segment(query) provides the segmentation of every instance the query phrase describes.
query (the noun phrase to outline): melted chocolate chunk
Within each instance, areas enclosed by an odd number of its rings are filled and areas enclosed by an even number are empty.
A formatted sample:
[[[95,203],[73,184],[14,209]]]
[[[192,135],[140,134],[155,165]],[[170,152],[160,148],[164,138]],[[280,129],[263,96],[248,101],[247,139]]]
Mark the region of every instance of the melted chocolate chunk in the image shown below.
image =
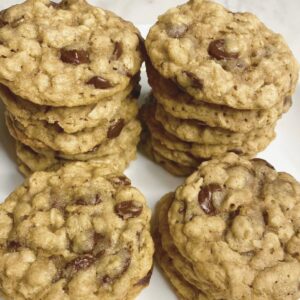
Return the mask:
[[[264,211],[263,214],[263,219],[266,226],[268,225],[268,223],[269,215],[267,211]]]
[[[58,121],[54,122],[53,126],[56,132],[59,133],[63,133],[64,131],[64,129],[60,126],[58,122],[56,122]]]
[[[124,220],[128,220],[128,219],[137,217],[141,214],[143,209],[143,205],[138,202],[132,200],[130,201],[125,201],[121,202],[116,205],[115,206],[115,212],[118,216]]]
[[[167,29],[167,35],[172,38],[180,38],[184,36],[188,29],[188,26],[184,24],[180,24],[182,25],[174,25],[171,27]]]
[[[113,84],[108,80],[100,76],[96,76],[92,78],[87,82],[87,84],[92,85],[97,89],[108,89],[113,87]]]
[[[216,214],[216,210],[214,206],[212,201],[213,199],[213,194],[216,192],[222,191],[222,187],[218,184],[209,184],[209,185],[202,187],[198,195],[198,201],[200,206],[205,213],[209,215],[214,215]]]
[[[71,64],[75,65],[86,64],[90,62],[88,52],[84,50],[71,50],[61,49],[61,60],[65,63]]]
[[[113,53],[113,58],[114,60],[118,60],[122,55],[123,54],[123,50],[122,43],[121,42],[117,42],[116,41],[115,46]]]
[[[94,233],[94,238],[93,236],[94,241],[94,245],[93,254],[98,258],[104,255],[106,250],[111,246],[111,243],[110,239],[102,234],[98,233]]]
[[[114,273],[103,276],[102,281],[105,284],[111,284],[117,279],[121,277],[128,269],[131,263],[131,254],[129,250],[127,249],[122,249],[124,250],[120,250],[116,255],[117,255],[121,256],[122,260],[122,263],[121,268],[114,272]]]
[[[78,257],[72,261],[67,264],[67,268],[69,267],[73,269],[74,271],[78,271],[86,269],[90,267],[95,261],[95,257],[92,255],[87,254],[87,255],[82,256]]]
[[[81,198],[76,200],[75,203],[77,205],[82,205],[80,206],[89,205],[96,205],[101,203],[102,201],[101,196],[98,194],[96,194],[95,197],[94,197],[90,199],[83,199]]]
[[[263,159],[257,158],[252,159],[253,162],[263,163],[264,164],[268,167],[274,170],[275,170],[274,166],[273,166],[265,160]]]
[[[240,206],[237,210],[233,211],[230,212],[228,216],[228,226],[231,226],[234,220],[240,213]]]
[[[225,41],[224,39],[220,39],[211,42],[208,48],[208,52],[210,56],[218,60],[224,60],[233,59],[237,59],[239,55],[238,53],[230,53],[226,52],[225,47]]]
[[[243,153],[243,151],[239,149],[232,149],[228,151],[234,153],[238,155],[242,155]]]
[[[115,177],[110,179],[111,182],[115,185],[120,186],[118,185],[126,186],[130,186],[131,184],[131,182],[129,178],[125,176],[118,176],[120,177]]]
[[[138,281],[135,285],[136,286],[148,286],[150,282],[152,276],[153,270],[152,268],[147,274],[147,275]]]
[[[113,123],[110,127],[107,134],[107,138],[112,139],[118,137],[123,129],[125,125],[125,121],[124,119],[120,119],[118,120],[113,122]]]
[[[14,241],[9,241],[7,245],[7,247],[10,252],[14,252],[18,251],[18,250],[21,246],[21,244],[17,241],[16,241],[12,240]]]
[[[194,74],[188,71],[185,71],[184,73],[191,81],[193,89],[194,88],[196,88],[202,90],[204,86],[204,84],[203,80],[199,78]]]

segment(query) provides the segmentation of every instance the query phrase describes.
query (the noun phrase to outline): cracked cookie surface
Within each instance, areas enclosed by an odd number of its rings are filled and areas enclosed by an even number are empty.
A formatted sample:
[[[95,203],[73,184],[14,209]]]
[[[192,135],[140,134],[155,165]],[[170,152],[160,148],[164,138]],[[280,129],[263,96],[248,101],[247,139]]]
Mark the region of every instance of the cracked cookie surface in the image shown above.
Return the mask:
[[[128,300],[147,283],[152,265],[153,245],[149,231],[150,211],[142,194],[131,186],[130,180],[121,174],[111,174],[111,168],[97,167],[89,164],[75,163],[62,168],[56,172],[37,172],[28,179],[0,205],[1,222],[0,243],[0,269],[1,291],[12,299],[61,299],[65,300],[84,299],[92,300],[101,299]]]
[[[0,82],[11,89],[14,93],[37,104],[55,106],[75,106],[91,104],[124,90],[134,75],[138,73],[142,62],[141,39],[139,31],[129,22],[123,20],[112,13],[90,5],[84,0],[64,0],[59,5],[55,5],[49,0],[28,0],[23,3],[9,8],[1,13],[0,40]]]
[[[73,134],[66,133],[56,124],[50,124],[44,121],[28,119],[16,118],[11,113],[6,113],[6,121],[10,132],[16,139],[33,148],[39,148],[45,151],[53,150],[56,151],[63,152],[67,155],[74,155],[90,151],[91,150],[98,145],[108,140],[118,137],[124,128],[132,119],[136,117],[138,110],[138,106],[135,99],[128,99],[128,104],[121,108],[117,115],[108,120],[104,119],[102,124],[96,127],[87,128]]]
[[[234,154],[229,154],[224,157],[203,163],[195,173],[190,176],[182,186],[177,189],[174,201],[169,211],[168,216],[170,230],[174,243],[183,257],[192,263],[204,293],[214,299],[256,299],[279,300],[283,299],[296,300],[300,295],[300,258],[299,254],[300,238],[300,185],[291,175],[276,172],[272,166],[265,161],[258,159],[250,161],[241,158]]]
[[[158,22],[152,27],[146,40],[146,48],[152,63],[162,76],[173,81],[196,100],[223,105],[238,109],[266,109],[271,107],[282,100],[285,96],[293,94],[298,78],[299,66],[291,51],[282,37],[268,29],[255,15],[248,13],[232,13],[219,4],[210,1],[200,0],[192,0],[184,5],[171,9],[159,18]]]

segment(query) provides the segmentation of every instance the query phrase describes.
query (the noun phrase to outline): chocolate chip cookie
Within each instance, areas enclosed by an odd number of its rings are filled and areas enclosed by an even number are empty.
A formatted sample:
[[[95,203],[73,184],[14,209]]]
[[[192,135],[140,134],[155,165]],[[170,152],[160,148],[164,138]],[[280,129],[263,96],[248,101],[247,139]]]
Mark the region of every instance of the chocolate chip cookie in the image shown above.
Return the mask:
[[[91,128],[87,128],[81,131],[71,134],[66,134],[58,124],[50,124],[44,121],[41,121],[29,119],[18,118],[7,112],[7,124],[11,134],[18,140],[27,145],[33,148],[37,147],[46,150],[44,151],[51,150],[63,152],[67,155],[75,155],[89,151],[104,141],[118,137],[125,125],[137,116],[138,106],[135,99],[131,99],[118,113],[109,120],[103,119],[103,123],[98,126]]]
[[[56,107],[37,105],[21,98],[11,92],[7,87],[0,85],[0,97],[9,112],[18,118],[39,121],[43,121],[62,129],[66,133],[71,134],[89,128],[100,126],[105,120],[109,120],[120,111],[121,107],[126,104],[126,100],[134,98],[138,98],[140,86],[136,84],[131,84],[122,91],[97,103],[89,105],[66,108],[67,107]]]
[[[173,242],[181,256],[192,264],[194,273],[202,292],[210,299],[286,299],[295,300],[300,297],[300,270],[299,241],[300,184],[290,175],[286,173],[279,173],[267,162],[261,159],[247,160],[232,153],[223,157],[203,163],[196,172],[191,175],[182,186],[177,189],[172,203],[168,212],[168,223]]]
[[[241,110],[235,109],[222,105],[209,104],[202,101],[196,101],[191,96],[184,92],[175,84],[159,75],[150,64],[147,64],[147,71],[150,85],[152,85],[153,95],[156,100],[166,112],[177,118],[186,120],[191,119],[197,120],[208,126],[215,128],[221,128],[236,132],[240,132],[244,133],[252,131],[256,129],[260,129],[275,123],[280,117],[290,109],[292,103],[291,96],[287,96],[269,109],[247,110]]]
[[[23,3],[9,8],[1,13],[0,40],[1,45],[0,54],[0,82],[9,88],[12,92],[25,99],[37,104],[55,106],[66,106],[71,107],[96,103],[125,89],[134,75],[138,73],[143,59],[141,49],[141,39],[139,31],[129,22],[123,20],[112,13],[90,5],[84,0],[65,0],[54,6],[50,0],[28,0]]]
[[[151,29],[146,40],[146,48],[152,64],[163,77],[170,79],[195,100],[227,106],[238,109],[269,109],[288,95],[292,95],[295,89],[298,78],[299,67],[297,62],[282,36],[273,32],[264,25],[257,17],[250,13],[232,13],[221,5],[210,1],[200,0],[190,0],[189,2],[176,8],[171,9],[159,17],[158,21]]]
[[[63,153],[51,151],[44,152],[44,151],[38,148],[33,149],[17,141],[16,149],[16,153],[19,160],[19,167],[22,173],[28,176],[31,172],[57,169],[65,164],[76,161],[87,161],[90,163],[105,163],[111,166],[114,171],[123,172],[132,160],[136,159],[137,145],[140,137],[141,127],[138,121],[134,120],[125,126],[119,136],[113,139],[110,139],[96,147],[89,152],[75,155],[67,155]]]
[[[56,172],[38,172],[30,177],[0,205],[0,211],[2,223],[0,268],[1,292],[11,299],[46,299],[131,299],[149,282],[152,266],[153,244],[149,230],[150,211],[142,194],[136,189],[132,187],[129,179],[121,174],[111,174],[109,169],[81,163],[76,163],[67,166]]]

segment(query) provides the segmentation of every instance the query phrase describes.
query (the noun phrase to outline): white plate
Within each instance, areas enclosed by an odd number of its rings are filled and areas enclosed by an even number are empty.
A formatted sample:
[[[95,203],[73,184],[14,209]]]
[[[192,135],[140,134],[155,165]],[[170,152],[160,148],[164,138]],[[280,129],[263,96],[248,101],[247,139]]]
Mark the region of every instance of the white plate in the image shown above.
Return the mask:
[[[265,152],[259,154],[259,157],[266,159],[279,170],[288,172],[300,180],[300,89],[298,85],[297,94],[293,97],[294,103],[292,109],[279,122],[277,129],[277,138],[268,148]],[[158,200],[166,193],[175,189],[182,181],[182,179],[176,178],[167,173],[160,167],[150,161],[141,155],[138,155],[138,159],[132,163],[126,173],[131,179],[134,185],[142,191],[148,200],[149,206],[153,208]],[[0,103],[0,188],[0,200],[2,201],[24,180],[18,172],[15,162],[15,152],[12,138],[9,135],[5,126],[3,110],[3,105]],[[143,291],[137,299],[140,300],[151,300],[156,299],[173,300],[177,299],[168,284],[158,270],[155,268],[149,287]],[[144,96],[150,91],[144,71],[142,80],[143,90],[142,95]],[[145,36],[149,26],[140,26],[142,32]]]

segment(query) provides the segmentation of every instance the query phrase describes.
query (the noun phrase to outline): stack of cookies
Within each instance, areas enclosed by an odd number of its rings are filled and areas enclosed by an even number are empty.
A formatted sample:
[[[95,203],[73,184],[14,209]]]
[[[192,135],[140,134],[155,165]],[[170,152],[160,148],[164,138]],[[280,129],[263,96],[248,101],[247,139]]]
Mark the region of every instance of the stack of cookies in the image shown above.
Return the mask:
[[[120,173],[111,174],[111,169],[103,166],[86,163],[71,163],[54,172],[36,172],[30,177],[0,205],[1,224],[0,289],[5,299],[42,300],[71,300],[80,299],[97,300],[102,299],[134,300],[138,293],[148,285],[152,274],[154,248],[150,232],[151,212],[143,195],[131,185],[130,180]]]
[[[247,157],[253,157],[259,152],[265,149],[274,138],[276,122],[291,107],[291,96],[295,90],[299,68],[294,56],[281,36],[272,32],[251,13],[232,13],[219,4],[202,0],[191,0],[186,4],[170,10],[160,18],[150,31],[146,40],[148,78],[153,91],[150,105],[144,107],[143,118],[146,125],[146,133],[143,144],[148,154],[172,173],[179,175],[188,175],[201,163],[206,160],[228,152],[234,152]]]
[[[265,161],[258,159],[250,161],[231,153],[222,158],[203,163],[198,170],[187,179],[176,191],[163,197],[158,208],[158,228],[156,232],[156,254],[158,262],[181,300],[232,299],[284,299],[295,300],[300,298],[300,241],[299,237],[300,185],[293,177],[285,173],[277,173],[273,167]]]
[[[22,4],[12,7],[1,13],[0,44],[0,95],[7,109],[6,118],[8,129],[17,142],[17,154],[21,171],[27,175],[31,172],[56,168],[71,161],[88,161],[96,163],[109,163],[122,172],[133,158],[134,159],[141,129],[140,124],[137,120],[138,106],[136,101],[139,96],[140,67],[143,60],[142,49],[142,40],[138,30],[130,23],[123,20],[112,13],[89,5],[85,0],[66,0],[59,4],[43,0],[28,0]]]

